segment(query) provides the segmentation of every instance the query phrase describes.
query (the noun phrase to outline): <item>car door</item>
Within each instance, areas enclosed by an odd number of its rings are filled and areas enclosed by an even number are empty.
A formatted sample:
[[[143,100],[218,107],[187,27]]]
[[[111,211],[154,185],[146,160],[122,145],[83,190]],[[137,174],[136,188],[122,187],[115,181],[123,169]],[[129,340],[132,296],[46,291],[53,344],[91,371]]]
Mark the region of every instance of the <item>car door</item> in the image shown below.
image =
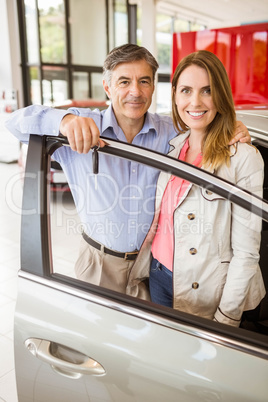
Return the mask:
[[[15,316],[14,336],[15,366],[19,402],[69,402],[100,401],[133,402],[179,401],[188,402],[209,401],[258,402],[267,400],[268,390],[267,380],[268,372],[268,336],[247,330],[230,327],[95,286],[54,271],[51,240],[49,208],[49,183],[46,175],[49,170],[49,156],[58,145],[58,139],[32,136],[29,147],[22,212],[21,253],[21,269],[19,273],[19,288]],[[143,163],[147,157],[149,165],[161,164],[162,170],[171,171],[203,186],[207,185],[218,194],[231,197],[245,207],[268,218],[267,204],[239,189],[234,189],[230,184],[179,161],[125,144],[115,144],[110,140],[110,146],[102,150],[121,157],[127,156]]]

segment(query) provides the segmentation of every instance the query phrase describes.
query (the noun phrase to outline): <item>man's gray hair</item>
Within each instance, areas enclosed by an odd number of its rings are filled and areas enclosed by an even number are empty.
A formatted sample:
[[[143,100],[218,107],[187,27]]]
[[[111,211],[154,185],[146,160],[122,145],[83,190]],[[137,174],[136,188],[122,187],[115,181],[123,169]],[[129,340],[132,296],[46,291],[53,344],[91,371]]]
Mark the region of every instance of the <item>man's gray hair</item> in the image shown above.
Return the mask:
[[[155,79],[155,75],[157,70],[159,66],[156,60],[152,54],[145,48],[134,44],[127,44],[114,48],[107,56],[104,62],[103,69],[103,77],[110,87],[111,81],[112,72],[120,63],[127,63],[141,60],[145,60],[149,64],[152,69],[153,76],[153,80]]]

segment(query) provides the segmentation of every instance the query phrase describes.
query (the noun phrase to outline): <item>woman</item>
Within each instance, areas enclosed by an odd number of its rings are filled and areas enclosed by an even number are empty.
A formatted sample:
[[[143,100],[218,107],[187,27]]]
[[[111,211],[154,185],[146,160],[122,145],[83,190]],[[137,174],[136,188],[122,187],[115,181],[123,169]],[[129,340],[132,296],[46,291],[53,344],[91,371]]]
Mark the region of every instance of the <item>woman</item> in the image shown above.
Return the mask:
[[[206,189],[202,189],[183,180],[165,173],[161,173],[158,180],[156,200],[156,211],[153,224],[145,240],[130,276],[129,293],[134,294],[137,281],[131,279],[148,275],[148,265],[150,261],[150,245],[152,257],[149,281],[151,298],[153,302],[235,326],[239,326],[243,311],[254,309],[265,295],[265,291],[260,269],[258,265],[260,240],[261,222],[259,218]],[[215,55],[207,51],[199,51],[185,57],[178,65],[172,81],[172,110],[174,125],[179,135],[170,142],[173,148],[169,155],[194,165],[199,166],[258,195],[262,195],[263,171],[263,161],[258,151],[251,145],[238,143],[232,146],[228,146],[235,129],[235,112],[231,89],[227,74],[223,65]]]

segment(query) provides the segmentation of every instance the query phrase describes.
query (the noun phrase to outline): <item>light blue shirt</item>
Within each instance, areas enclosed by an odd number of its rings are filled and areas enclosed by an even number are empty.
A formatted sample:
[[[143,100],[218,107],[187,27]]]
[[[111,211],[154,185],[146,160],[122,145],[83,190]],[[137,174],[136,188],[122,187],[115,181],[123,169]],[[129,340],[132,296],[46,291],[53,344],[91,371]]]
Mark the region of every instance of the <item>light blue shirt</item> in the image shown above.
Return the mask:
[[[81,222],[87,234],[107,247],[122,252],[129,252],[139,249],[150,227],[154,214],[154,200],[157,180],[159,171],[136,162],[133,162],[105,154],[99,153],[99,172],[97,176],[97,188],[95,188],[95,176],[92,172],[92,152],[85,154],[79,154],[68,147],[61,147],[53,153],[53,158],[60,163],[67,178]],[[60,123],[64,115],[70,112],[77,115],[93,118],[103,136],[116,140],[126,141],[125,135],[118,125],[111,106],[105,111],[72,108],[67,111],[58,110],[40,106],[30,106],[13,113],[6,124],[7,128],[22,142],[28,142],[29,134],[50,135],[58,135]],[[169,149],[169,142],[176,134],[170,117],[153,114],[147,112],[143,128],[135,137],[132,143],[153,150],[166,154]]]

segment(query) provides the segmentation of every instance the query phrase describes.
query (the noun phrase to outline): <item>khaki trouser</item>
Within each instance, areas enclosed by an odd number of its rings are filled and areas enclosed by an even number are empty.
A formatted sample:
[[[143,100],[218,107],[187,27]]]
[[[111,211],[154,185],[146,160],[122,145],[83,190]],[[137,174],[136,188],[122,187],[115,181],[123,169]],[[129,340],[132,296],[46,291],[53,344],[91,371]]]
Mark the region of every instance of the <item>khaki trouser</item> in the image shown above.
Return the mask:
[[[125,294],[129,273],[135,261],[127,261],[121,258],[110,255],[103,252],[103,245],[101,251],[88,244],[82,237],[81,241],[78,259],[75,265],[75,272],[78,279],[87,282],[120,292]]]

